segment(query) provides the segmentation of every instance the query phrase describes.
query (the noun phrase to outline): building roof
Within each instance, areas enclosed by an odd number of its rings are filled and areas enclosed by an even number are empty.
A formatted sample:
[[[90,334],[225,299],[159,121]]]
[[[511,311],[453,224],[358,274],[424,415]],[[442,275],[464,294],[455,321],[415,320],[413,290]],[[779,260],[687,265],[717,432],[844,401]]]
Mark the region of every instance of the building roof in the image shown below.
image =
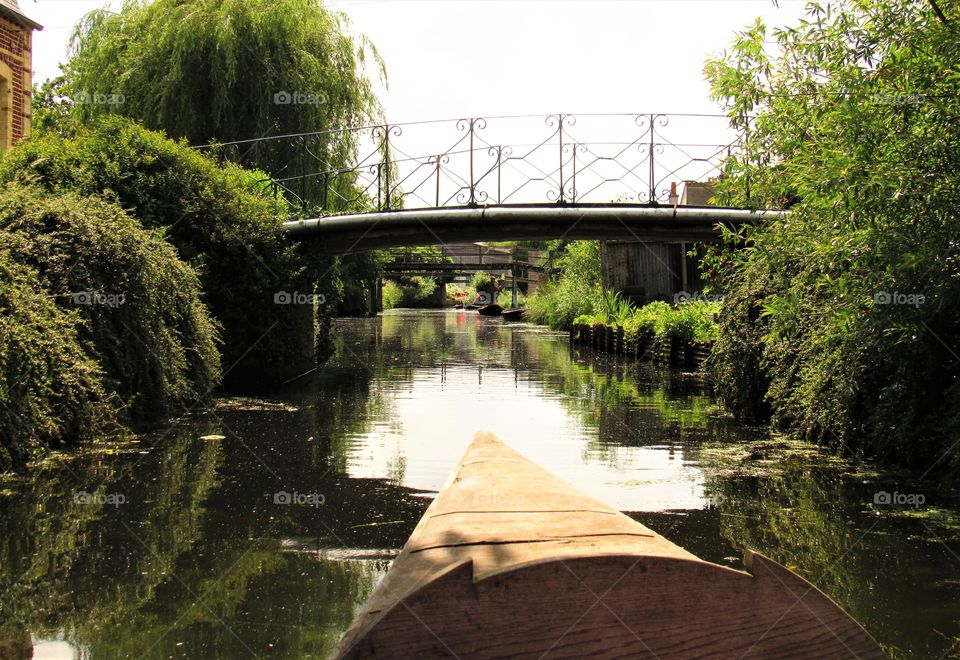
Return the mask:
[[[43,26],[29,18],[21,12],[17,0],[0,0],[0,15],[14,22],[25,26],[35,30],[42,30]]]

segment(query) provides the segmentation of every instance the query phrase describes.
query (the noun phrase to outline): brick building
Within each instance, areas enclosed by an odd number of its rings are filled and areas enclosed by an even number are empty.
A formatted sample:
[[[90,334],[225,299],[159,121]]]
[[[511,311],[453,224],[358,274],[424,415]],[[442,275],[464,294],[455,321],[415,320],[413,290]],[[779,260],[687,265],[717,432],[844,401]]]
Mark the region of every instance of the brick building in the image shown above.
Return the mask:
[[[0,153],[30,134],[31,114],[32,71],[32,34],[34,30],[41,30],[42,26],[25,16],[21,11],[16,0],[0,0]]]

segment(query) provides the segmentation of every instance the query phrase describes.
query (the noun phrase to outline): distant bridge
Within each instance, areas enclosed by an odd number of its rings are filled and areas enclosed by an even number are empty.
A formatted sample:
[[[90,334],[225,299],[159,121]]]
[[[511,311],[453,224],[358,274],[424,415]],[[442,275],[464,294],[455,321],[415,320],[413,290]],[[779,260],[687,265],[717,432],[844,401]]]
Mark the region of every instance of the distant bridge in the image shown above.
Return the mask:
[[[460,276],[478,272],[501,273],[514,273],[524,271],[545,272],[542,266],[520,261],[515,261],[496,263],[475,262],[471,263],[415,262],[400,262],[386,263],[382,269],[386,276],[397,275],[430,277],[447,276]]]
[[[761,221],[781,212],[683,205],[676,184],[707,181],[721,174],[724,159],[741,150],[742,137],[731,130],[725,115],[641,113],[637,114],[530,115],[415,122],[287,135],[215,145],[223,156],[240,162],[256,153],[291,153],[287,171],[262,183],[296,207],[296,217],[285,223],[285,230],[296,239],[318,238],[317,248],[339,254],[380,248],[486,240],[613,239],[652,242],[695,242],[717,240],[719,223],[730,226]],[[358,153],[350,167],[333,168],[334,154]]]

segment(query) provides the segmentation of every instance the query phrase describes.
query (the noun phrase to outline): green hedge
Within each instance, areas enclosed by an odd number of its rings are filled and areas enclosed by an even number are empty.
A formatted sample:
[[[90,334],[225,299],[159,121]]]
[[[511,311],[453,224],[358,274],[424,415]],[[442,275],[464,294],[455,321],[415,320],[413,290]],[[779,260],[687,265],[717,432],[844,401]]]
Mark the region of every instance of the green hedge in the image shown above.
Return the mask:
[[[14,185],[0,192],[0,244],[36,273],[38,282],[57,305],[82,321],[77,334],[103,369],[105,384],[127,404],[125,419],[135,422],[155,420],[188,406],[208,395],[219,383],[221,374],[216,327],[202,301],[200,283],[194,270],[182,261],[158,231],[147,231],[115,204],[70,193],[51,195],[37,188]]]
[[[27,459],[31,454],[45,447],[57,447],[71,441],[88,439],[110,427],[114,408],[103,382],[103,374],[99,365],[85,350],[78,335],[79,313],[59,307],[51,295],[42,289],[38,272],[15,261],[8,246],[0,244],[0,469],[4,470]]]
[[[209,307],[223,327],[223,360],[235,384],[274,380],[288,374],[291,366],[312,359],[312,313],[301,305],[274,305],[274,295],[280,292],[314,294],[312,282],[318,280],[332,287],[333,277],[320,277],[334,266],[333,259],[313,258],[285,240],[281,226],[284,205],[251,189],[257,175],[233,165],[214,162],[184,145],[121,117],[107,116],[69,138],[53,134],[38,135],[8,152],[0,163],[0,181],[27,181],[54,193],[72,191],[85,195],[99,195],[115,201],[148,228],[162,228],[182,258],[198,269]],[[243,363],[233,367],[243,357]]]

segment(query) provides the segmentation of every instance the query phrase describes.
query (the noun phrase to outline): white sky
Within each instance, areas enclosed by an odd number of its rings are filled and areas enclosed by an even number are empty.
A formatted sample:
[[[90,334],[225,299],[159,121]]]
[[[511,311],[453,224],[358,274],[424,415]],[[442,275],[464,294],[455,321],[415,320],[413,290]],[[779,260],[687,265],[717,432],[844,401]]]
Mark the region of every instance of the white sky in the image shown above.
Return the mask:
[[[620,0],[610,1],[500,0],[332,0],[327,6],[347,12],[351,20],[350,29],[366,34],[376,44],[387,64],[390,90],[380,95],[390,122],[507,114],[544,114],[558,112],[717,112],[702,73],[704,60],[728,47],[735,32],[762,15],[770,26],[793,23],[803,12],[804,1],[781,0],[777,9],[769,0]],[[74,23],[87,11],[108,4],[118,8],[119,2],[80,0],[19,0],[23,12],[46,27],[35,35],[34,55],[35,81],[57,75]]]

